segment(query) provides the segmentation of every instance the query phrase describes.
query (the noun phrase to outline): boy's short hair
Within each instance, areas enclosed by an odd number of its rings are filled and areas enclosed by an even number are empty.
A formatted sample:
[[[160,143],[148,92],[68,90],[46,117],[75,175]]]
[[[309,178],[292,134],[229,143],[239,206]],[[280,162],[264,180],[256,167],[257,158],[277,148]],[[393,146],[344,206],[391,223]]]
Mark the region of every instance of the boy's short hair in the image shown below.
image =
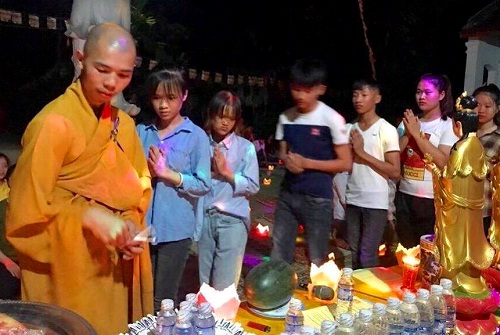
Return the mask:
[[[371,78],[362,78],[354,81],[352,88],[353,91],[359,90],[363,90],[363,88],[367,87],[371,89],[371,90],[375,90],[379,92],[379,94],[381,93],[381,89],[379,84],[375,79]]]
[[[319,85],[325,85],[327,77],[327,71],[326,66],[322,60],[316,59],[308,58],[306,59],[300,59],[295,62],[291,69],[290,74],[290,84],[306,87],[311,87]]]

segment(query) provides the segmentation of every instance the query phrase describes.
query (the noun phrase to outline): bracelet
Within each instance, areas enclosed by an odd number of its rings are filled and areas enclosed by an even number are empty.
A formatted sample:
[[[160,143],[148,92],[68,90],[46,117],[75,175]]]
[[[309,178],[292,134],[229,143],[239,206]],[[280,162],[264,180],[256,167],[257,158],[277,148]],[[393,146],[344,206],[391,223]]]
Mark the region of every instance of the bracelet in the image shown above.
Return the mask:
[[[183,183],[183,176],[179,171],[178,174],[180,178],[180,180],[178,184],[174,185],[176,188],[182,187],[181,186]]]

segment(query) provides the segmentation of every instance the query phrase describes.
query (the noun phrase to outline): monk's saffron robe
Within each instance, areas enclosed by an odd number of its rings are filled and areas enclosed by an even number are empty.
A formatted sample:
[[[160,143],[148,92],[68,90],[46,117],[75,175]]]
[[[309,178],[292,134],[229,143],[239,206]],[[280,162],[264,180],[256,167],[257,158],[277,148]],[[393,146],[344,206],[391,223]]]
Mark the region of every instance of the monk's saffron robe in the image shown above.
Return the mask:
[[[124,261],[117,249],[100,241],[87,229],[82,227],[82,217],[89,207],[95,206],[104,208],[122,218],[133,221],[141,230],[145,228],[144,216],[150,201],[151,188],[150,177],[145,156],[135,129],[134,121],[125,113],[109,106],[105,106],[102,117],[98,120],[83,94],[79,80],[68,88],[65,93],[47,105],[29,124],[22,138],[22,151],[13,174],[6,227],[8,238],[17,251],[22,274],[22,299],[54,304],[72,310],[88,320],[100,335],[115,334],[126,331],[128,324],[153,311],[152,296],[153,289],[150,256],[147,242],[143,253],[129,261]]]

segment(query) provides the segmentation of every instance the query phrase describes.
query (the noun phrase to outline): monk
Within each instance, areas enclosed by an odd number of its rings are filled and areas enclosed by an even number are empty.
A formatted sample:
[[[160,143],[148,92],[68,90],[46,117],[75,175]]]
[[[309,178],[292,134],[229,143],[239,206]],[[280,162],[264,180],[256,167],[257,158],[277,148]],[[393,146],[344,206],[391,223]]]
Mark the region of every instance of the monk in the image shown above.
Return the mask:
[[[22,300],[52,303],[71,310],[86,318],[100,335],[126,333],[128,324],[153,311],[151,265],[147,243],[134,237],[145,228],[144,216],[150,201],[151,185],[146,159],[132,119],[126,113],[109,105],[111,98],[130,83],[134,66],[135,52],[134,40],[126,30],[115,24],[105,23],[91,29],[84,51],[76,54],[82,69],[80,78],[61,95],[43,108],[29,124],[22,138],[22,151],[12,178],[12,185],[7,216],[7,237],[16,249],[22,276]]]

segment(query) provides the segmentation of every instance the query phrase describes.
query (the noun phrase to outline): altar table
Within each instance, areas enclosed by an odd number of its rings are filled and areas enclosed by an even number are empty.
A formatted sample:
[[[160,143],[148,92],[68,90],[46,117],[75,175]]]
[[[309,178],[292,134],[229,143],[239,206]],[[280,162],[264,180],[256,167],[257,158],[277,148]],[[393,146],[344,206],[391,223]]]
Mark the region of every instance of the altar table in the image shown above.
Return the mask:
[[[402,277],[400,268],[396,266],[388,268],[379,267],[367,269],[361,269],[354,271],[353,276],[355,284],[355,296],[360,299],[373,303],[380,302],[385,303],[388,297],[393,296],[400,298],[402,297],[401,285]],[[257,315],[250,310],[246,302],[242,302],[238,311],[235,321],[240,323],[245,330],[258,335],[263,334],[279,334],[285,330],[285,323],[284,319],[276,319]],[[294,297],[300,299],[304,304],[305,310],[325,305],[333,313],[335,309],[335,304],[327,304],[317,300],[309,300],[307,290],[299,289],[294,292]],[[246,326],[251,321],[271,327],[270,332],[264,332]]]

